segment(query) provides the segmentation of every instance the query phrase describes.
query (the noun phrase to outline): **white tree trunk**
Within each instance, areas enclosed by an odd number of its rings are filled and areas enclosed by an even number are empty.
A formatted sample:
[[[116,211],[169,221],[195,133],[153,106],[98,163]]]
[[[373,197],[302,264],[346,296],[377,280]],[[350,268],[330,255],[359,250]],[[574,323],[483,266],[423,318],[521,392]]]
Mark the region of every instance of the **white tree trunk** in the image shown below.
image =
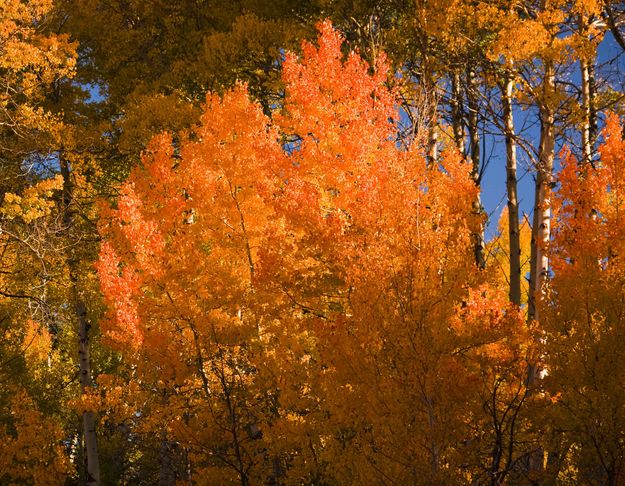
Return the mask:
[[[551,105],[551,101],[555,87],[555,77],[552,65],[547,65],[546,69],[540,110],[541,118],[541,127],[538,164],[536,171],[535,198],[532,233],[530,281],[530,292],[528,310],[528,320],[538,320],[537,302],[543,290],[543,287],[549,272],[549,264],[547,250],[550,238],[551,216],[551,188],[553,181],[553,166],[555,155],[554,111]]]
[[[90,363],[89,332],[90,326],[87,316],[87,311],[84,298],[80,293],[78,287],[78,262],[72,252],[71,246],[67,248],[70,253],[67,258],[69,269],[71,290],[70,295],[73,301],[78,328],[79,348],[79,370],[81,390],[82,394],[86,393],[92,386]],[[91,486],[100,485],[100,472],[97,443],[95,418],[93,412],[83,412],[83,436],[85,448],[86,468],[86,483]],[[63,198],[65,231],[70,235],[74,222],[74,216],[72,206],[73,188],[69,163],[61,153],[60,162],[61,174],[63,178]]]
[[[520,239],[519,210],[517,188],[517,160],[512,98],[514,84],[512,75],[507,75],[502,91],[502,99],[504,119],[506,150],[506,177],[509,237],[509,272],[510,284],[509,295],[510,301],[518,306],[521,306],[521,264],[520,260],[521,254]]]

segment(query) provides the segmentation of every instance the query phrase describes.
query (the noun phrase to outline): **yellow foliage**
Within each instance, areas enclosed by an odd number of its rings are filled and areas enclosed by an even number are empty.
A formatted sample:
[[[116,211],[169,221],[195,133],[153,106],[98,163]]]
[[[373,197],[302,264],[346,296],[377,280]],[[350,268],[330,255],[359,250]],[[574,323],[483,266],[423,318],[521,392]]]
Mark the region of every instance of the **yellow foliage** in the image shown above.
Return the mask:
[[[22,343],[23,351],[28,361],[35,363],[47,360],[52,350],[52,339],[50,334],[47,329],[34,321],[29,319],[26,324],[26,333]]]
[[[510,245],[509,230],[508,209],[504,208],[501,214],[498,225],[498,234],[486,244],[486,250],[487,270],[490,274],[494,282],[501,288],[506,288],[509,284],[509,271],[510,273],[508,253]],[[523,215],[519,225],[519,238],[521,253],[520,257],[521,269],[521,305],[526,304],[528,299],[531,244],[531,229],[527,215]]]
[[[41,133],[58,136],[59,119],[41,106],[51,85],[62,78],[70,78],[74,75],[77,45],[69,40],[69,36],[44,33],[43,20],[53,7],[52,0],[38,0],[26,2],[19,0],[3,0],[0,14],[0,134],[12,133],[17,136],[15,144],[26,144],[29,150],[34,149],[28,145]]]
[[[54,192],[60,190],[63,185],[63,178],[59,175],[52,178],[43,180],[25,189],[21,196],[13,193],[6,193],[0,210],[0,214],[9,219],[19,218],[28,224],[37,219],[49,216],[56,203],[50,200]]]
[[[63,485],[67,476],[73,471],[69,459],[65,454],[61,441],[65,438],[62,429],[55,423],[53,418],[45,417],[37,408],[34,402],[24,390],[17,389],[10,404],[11,422],[10,427],[0,425],[0,481],[4,484],[32,484],[36,486],[51,485]]]

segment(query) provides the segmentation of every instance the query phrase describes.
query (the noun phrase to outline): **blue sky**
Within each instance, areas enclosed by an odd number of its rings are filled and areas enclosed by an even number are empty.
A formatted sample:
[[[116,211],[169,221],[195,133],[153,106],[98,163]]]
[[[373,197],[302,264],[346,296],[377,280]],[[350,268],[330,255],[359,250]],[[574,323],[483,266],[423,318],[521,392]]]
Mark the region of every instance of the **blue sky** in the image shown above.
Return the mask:
[[[486,239],[490,240],[497,233],[497,224],[502,210],[506,205],[505,168],[506,156],[504,140],[502,136],[488,136],[485,140],[485,148],[483,157],[491,157],[482,180],[482,202],[485,210],[489,217],[489,222],[486,232]],[[599,47],[597,63],[598,68],[597,77],[600,83],[606,82],[616,89],[623,89],[618,84],[624,82],[621,75],[625,62],[620,48],[613,39],[612,35],[608,33]],[[521,212],[531,215],[534,195],[534,176],[527,155],[520,149],[518,155],[519,200]],[[538,147],[539,133],[540,127],[535,110],[522,111],[517,108],[514,114],[517,133],[525,126],[525,136],[531,139],[534,146]],[[573,65],[569,80],[579,83],[578,65]],[[560,139],[556,149],[558,153],[564,142]],[[573,137],[577,136],[571,128],[566,134]],[[559,166],[559,160],[556,160],[556,170]]]
[[[506,205],[505,164],[506,160],[505,145],[503,136],[495,134],[485,136],[482,141],[482,160],[488,160],[488,164],[482,179],[482,202],[484,209],[488,216],[488,224],[486,230],[486,239],[489,240],[496,235],[498,221],[502,210]],[[597,78],[606,82],[618,90],[622,90],[623,86],[617,85],[625,82],[620,74],[625,70],[625,61],[620,49],[609,32],[599,46],[597,66],[599,66]],[[531,216],[534,196],[534,176],[530,161],[526,154],[519,148],[518,153],[518,177],[519,199],[521,212]],[[523,111],[517,107],[514,114],[517,133],[523,132],[524,136],[530,140],[534,146],[538,147],[539,131],[540,127],[537,116],[536,110]],[[87,102],[96,102],[103,101],[106,96],[98,85],[87,85],[87,90],[90,96]],[[570,74],[570,80],[579,83],[578,67],[574,65]],[[567,134],[575,137],[574,130],[569,129]],[[556,150],[561,150],[563,144],[561,139]],[[496,133],[497,129],[493,127],[488,127],[490,132]],[[556,169],[560,163],[556,159]]]

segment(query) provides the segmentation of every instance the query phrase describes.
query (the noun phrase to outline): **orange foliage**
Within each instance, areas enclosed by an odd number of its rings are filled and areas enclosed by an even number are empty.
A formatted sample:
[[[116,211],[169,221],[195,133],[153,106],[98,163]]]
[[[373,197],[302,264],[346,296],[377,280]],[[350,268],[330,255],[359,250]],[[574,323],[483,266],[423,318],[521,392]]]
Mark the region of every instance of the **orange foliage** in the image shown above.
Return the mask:
[[[625,334],[621,323],[624,309],[625,269],[621,256],[625,239],[625,224],[621,214],[623,202],[622,190],[625,176],[625,147],[618,118],[611,114],[604,130],[605,143],[600,148],[601,162],[596,168],[586,165],[579,165],[571,154],[566,154],[564,166],[558,178],[560,186],[556,199],[556,215],[551,253],[554,274],[542,305],[544,309],[543,325],[546,334],[548,374],[545,385],[555,404],[550,414],[554,427],[564,431],[558,448],[564,452],[558,459],[563,464],[576,464],[582,481],[589,484],[618,483],[624,473],[621,461],[625,431],[625,396],[622,385]]]
[[[38,410],[31,397],[24,390],[18,390],[14,395],[10,405],[11,422],[9,427],[0,426],[0,481],[4,484],[62,485],[72,469],[61,442],[64,436],[61,428]]]
[[[322,23],[318,47],[306,43],[301,60],[289,53],[284,64],[286,95],[283,112],[270,122],[241,85],[221,97],[209,95],[200,125],[189,139],[177,143],[167,134],[154,139],[142,162],[124,185],[116,208],[104,207],[101,231],[104,237],[98,268],[103,293],[112,311],[101,325],[111,344],[132,364],[146,397],[137,420],[143,434],[163,433],[186,450],[198,477],[210,485],[217,477],[245,484],[277,479],[296,483],[321,479],[354,484],[376,477],[412,481],[444,481],[482,472],[479,465],[467,472],[456,463],[459,442],[473,440],[473,423],[489,429],[481,401],[497,382],[497,411],[512,401],[516,411],[523,385],[514,393],[531,340],[505,298],[480,299],[468,290],[483,279],[474,264],[471,235],[481,222],[471,209],[477,190],[467,165],[455,151],[446,151],[439,167],[428,167],[418,146],[402,151],[394,141],[395,91],[387,86],[388,68],[381,56],[373,71],[355,54],[341,55],[342,37],[327,23]],[[492,436],[485,432],[476,455],[485,461]],[[461,301],[471,304],[458,314]]]

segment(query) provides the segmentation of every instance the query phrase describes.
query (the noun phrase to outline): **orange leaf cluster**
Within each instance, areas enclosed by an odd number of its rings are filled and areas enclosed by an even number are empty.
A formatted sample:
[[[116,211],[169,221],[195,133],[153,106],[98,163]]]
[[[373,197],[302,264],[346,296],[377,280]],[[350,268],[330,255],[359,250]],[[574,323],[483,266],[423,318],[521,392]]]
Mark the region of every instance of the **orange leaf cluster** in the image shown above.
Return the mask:
[[[495,412],[516,403],[525,390],[521,367],[533,342],[520,317],[498,292],[495,299],[474,264],[471,236],[480,223],[472,208],[478,190],[471,177],[470,168],[454,150],[446,151],[439,166],[428,166],[418,147],[401,150],[394,140],[395,91],[387,85],[388,69],[382,57],[373,70],[354,53],[343,57],[341,36],[327,23],[322,23],[318,47],[306,43],[301,59],[289,53],[284,64],[285,100],[283,112],[270,121],[241,85],[221,97],[209,94],[200,125],[188,139],[174,141],[170,135],[157,136],[123,188],[116,207],[103,208],[101,230],[104,240],[98,265],[102,291],[112,311],[101,325],[111,343],[136,370],[136,380],[150,393],[139,413],[143,433],[162,429],[187,450],[199,477],[225,477],[259,483],[277,475],[296,482],[323,476],[341,483],[383,475],[417,482],[420,477],[439,482],[467,474],[459,465],[451,468],[459,442],[470,440],[473,426],[485,429],[479,448],[466,446],[464,454],[484,454],[495,426],[480,404],[485,395],[496,393]]]

